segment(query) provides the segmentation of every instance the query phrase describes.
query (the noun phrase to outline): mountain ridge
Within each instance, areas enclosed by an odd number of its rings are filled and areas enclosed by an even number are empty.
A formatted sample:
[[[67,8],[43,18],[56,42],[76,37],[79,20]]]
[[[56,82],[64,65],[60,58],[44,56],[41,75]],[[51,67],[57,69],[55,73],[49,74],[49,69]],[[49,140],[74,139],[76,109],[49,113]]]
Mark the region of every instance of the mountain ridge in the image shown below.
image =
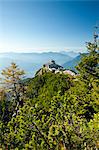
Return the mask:
[[[0,71],[6,67],[8,67],[9,66],[11,62],[15,62],[20,67],[26,71],[26,75],[29,76],[33,76],[38,69],[44,64],[49,61],[53,59],[54,60],[57,62],[58,62],[59,65],[61,65],[66,62],[73,59],[71,58],[73,57],[71,57],[67,55],[56,52],[51,52],[35,53],[13,53],[9,52],[11,53],[0,53]]]
[[[67,62],[61,65],[65,68],[68,69],[75,71],[77,71],[76,68],[75,68],[80,61],[81,59],[81,55],[78,55],[78,56]]]

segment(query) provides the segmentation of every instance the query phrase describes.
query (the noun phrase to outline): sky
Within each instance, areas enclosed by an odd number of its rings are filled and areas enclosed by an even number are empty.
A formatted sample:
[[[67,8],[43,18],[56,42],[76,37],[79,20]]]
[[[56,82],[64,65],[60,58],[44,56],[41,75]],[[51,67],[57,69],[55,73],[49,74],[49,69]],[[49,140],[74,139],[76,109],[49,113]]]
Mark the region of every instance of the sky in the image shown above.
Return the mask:
[[[93,29],[96,24],[99,20],[99,1],[95,1],[90,0],[86,1],[85,0],[81,1],[82,0],[76,1],[71,1],[45,0],[47,1],[41,0],[0,0],[0,52],[29,52],[58,51],[69,50],[80,51],[84,51],[85,49],[85,42],[88,41],[92,40]]]

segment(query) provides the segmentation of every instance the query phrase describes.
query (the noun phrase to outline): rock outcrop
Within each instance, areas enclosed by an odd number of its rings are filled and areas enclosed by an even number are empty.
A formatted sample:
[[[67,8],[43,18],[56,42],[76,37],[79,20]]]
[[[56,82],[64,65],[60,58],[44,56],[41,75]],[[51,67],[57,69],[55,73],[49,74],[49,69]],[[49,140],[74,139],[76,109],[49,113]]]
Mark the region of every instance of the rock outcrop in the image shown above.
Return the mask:
[[[76,75],[75,72],[71,71],[72,70],[67,70],[61,66],[57,64],[56,63],[54,60],[52,60],[46,64],[42,65],[44,66],[36,72],[35,76],[40,75],[41,75],[47,72],[59,73],[63,74],[62,73],[66,74],[70,74],[71,76],[75,76]]]

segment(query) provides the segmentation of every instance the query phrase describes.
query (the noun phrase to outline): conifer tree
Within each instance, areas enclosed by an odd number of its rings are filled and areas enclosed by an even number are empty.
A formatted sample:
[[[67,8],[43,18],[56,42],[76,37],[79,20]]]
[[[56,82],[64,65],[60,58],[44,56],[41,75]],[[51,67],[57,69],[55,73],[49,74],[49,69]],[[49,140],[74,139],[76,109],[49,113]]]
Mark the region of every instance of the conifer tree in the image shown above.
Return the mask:
[[[12,99],[13,102],[16,108],[16,105],[20,105],[21,107],[23,106],[23,102],[22,98],[24,91],[24,87],[22,81],[23,78],[25,73],[24,70],[20,69],[16,64],[17,63],[11,63],[11,66],[1,71],[3,72],[1,73],[3,76],[3,84],[6,90],[7,95],[8,99]]]
[[[82,76],[83,81],[88,82],[92,82],[93,79],[99,79],[99,49],[98,32],[97,34],[95,30],[94,37],[94,38],[93,42],[87,42],[86,45],[88,52],[87,54],[82,55],[82,59],[80,63],[78,64],[77,69],[79,71],[81,78]],[[95,28],[98,30],[98,27]]]

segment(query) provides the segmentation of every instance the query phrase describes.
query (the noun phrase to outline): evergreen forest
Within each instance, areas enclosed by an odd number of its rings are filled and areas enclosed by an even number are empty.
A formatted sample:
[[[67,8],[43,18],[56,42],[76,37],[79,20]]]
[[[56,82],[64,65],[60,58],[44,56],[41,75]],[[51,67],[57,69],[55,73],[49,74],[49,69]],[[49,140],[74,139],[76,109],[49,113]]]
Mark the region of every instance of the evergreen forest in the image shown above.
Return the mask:
[[[86,43],[87,50],[87,54],[81,54],[81,58],[80,63],[76,66],[77,72],[76,77],[69,74],[64,74],[49,72],[45,72],[41,75],[38,75],[32,78],[24,78],[25,72],[17,66],[17,64],[13,63],[7,68],[3,69],[1,73],[2,77],[0,80],[0,142],[0,146],[1,150],[98,150],[99,146],[99,54],[98,37],[95,35],[93,42]]]

